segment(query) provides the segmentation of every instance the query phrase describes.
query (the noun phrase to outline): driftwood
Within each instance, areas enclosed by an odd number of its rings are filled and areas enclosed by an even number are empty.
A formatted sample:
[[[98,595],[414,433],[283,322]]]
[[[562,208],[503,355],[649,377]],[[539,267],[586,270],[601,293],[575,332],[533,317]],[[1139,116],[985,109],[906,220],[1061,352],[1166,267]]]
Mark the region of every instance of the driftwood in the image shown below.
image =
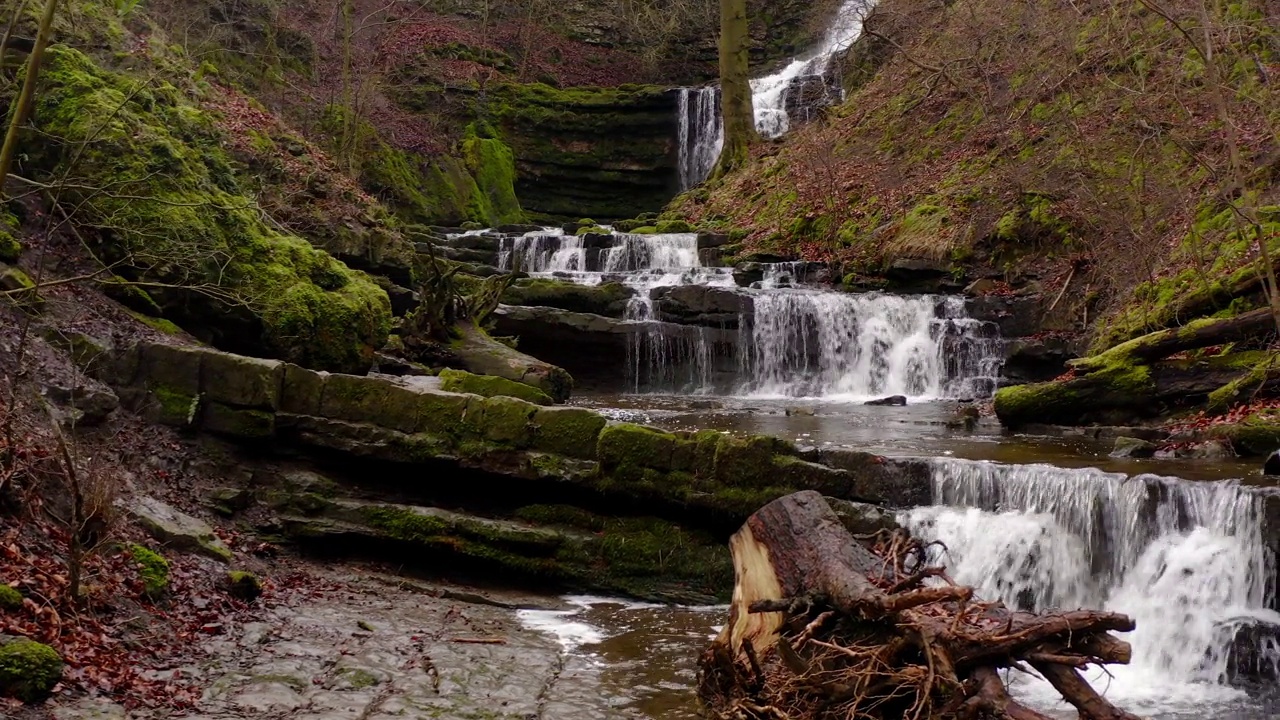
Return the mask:
[[[1078,669],[1090,664],[1128,663],[1130,646],[1107,632],[1132,630],[1135,624],[1125,615],[1094,610],[1041,615],[1017,612],[975,599],[970,588],[953,585],[940,568],[929,566],[925,546],[902,531],[880,531],[867,546],[851,536],[819,493],[805,490],[774,501],[751,516],[730,541],[736,577],[729,622],[701,659],[698,692],[710,715],[725,720],[792,720],[864,718],[1007,718],[1011,720],[1045,720],[1045,716],[1010,697],[997,671],[1002,668],[1037,671],[1077,708],[1082,720],[1136,720],[1135,716],[1114,707],[1082,678]]]

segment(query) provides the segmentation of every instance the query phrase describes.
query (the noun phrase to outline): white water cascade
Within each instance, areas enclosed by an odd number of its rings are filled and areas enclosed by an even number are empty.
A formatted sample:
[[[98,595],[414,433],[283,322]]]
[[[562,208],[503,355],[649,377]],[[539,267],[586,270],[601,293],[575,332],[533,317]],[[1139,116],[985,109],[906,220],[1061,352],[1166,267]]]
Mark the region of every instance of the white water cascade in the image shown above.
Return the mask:
[[[774,396],[851,396],[857,399],[888,395],[919,397],[985,397],[993,392],[1001,363],[1000,342],[993,329],[965,315],[963,300],[933,296],[899,296],[876,293],[852,294],[800,289],[782,289],[755,294],[752,323],[743,325],[743,374],[747,379],[743,394]]]
[[[588,285],[617,281],[635,290],[624,320],[643,325],[643,331],[631,333],[629,374],[633,390],[774,397],[835,397],[861,399],[898,394],[919,399],[988,397],[994,389],[1002,358],[1002,345],[995,325],[967,318],[963,301],[954,297],[842,293],[805,286],[807,263],[782,263],[767,266],[758,288],[738,288],[730,268],[704,266],[700,263],[696,233],[646,235],[623,233],[574,237],[551,228],[500,241],[498,261],[501,268]],[[736,324],[726,328],[664,322],[655,309],[655,299],[668,288],[691,285],[717,288],[740,299]]]
[[[800,87],[816,87],[825,96],[834,95],[837,102],[843,99],[842,91],[828,79],[832,61],[851,46],[861,34],[863,20],[874,0],[843,0],[819,45],[791,61],[779,71],[750,81],[756,130],[766,138],[776,138],[790,130],[792,119],[787,112],[788,95]],[[708,178],[723,147],[723,128],[719,106],[719,87],[679,89],[678,129],[680,190],[686,190]]]
[[[1116,703],[1138,713],[1209,717],[1202,704],[1247,702],[1244,692],[1226,684],[1233,674],[1274,682],[1280,657],[1275,632],[1236,635],[1242,630],[1280,628],[1280,615],[1270,609],[1275,600],[1275,559],[1263,540],[1263,496],[1234,482],[1190,482],[1148,475],[1132,477],[1095,470],[941,459],[934,461],[934,506],[904,512],[900,519],[915,535],[945,544],[946,556],[935,546],[935,559],[946,563],[955,582],[975,586],[979,595],[1019,609],[1098,608],[1130,614],[1138,627],[1126,639],[1133,645],[1133,663],[1109,668],[1114,680],[1095,670],[1086,675]],[[1011,675],[1015,693],[1042,707],[1052,706],[1058,698],[1046,684]]]

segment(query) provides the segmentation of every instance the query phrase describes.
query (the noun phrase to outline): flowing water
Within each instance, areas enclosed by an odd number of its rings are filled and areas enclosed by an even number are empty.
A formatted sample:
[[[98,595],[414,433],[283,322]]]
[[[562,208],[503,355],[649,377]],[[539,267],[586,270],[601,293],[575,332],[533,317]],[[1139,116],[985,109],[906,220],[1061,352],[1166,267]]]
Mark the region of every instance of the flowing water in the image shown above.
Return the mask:
[[[765,138],[775,138],[787,133],[793,121],[787,106],[798,103],[791,97],[793,93],[821,95],[820,104],[836,104],[844,99],[838,78],[831,78],[833,61],[854,43],[861,33],[863,19],[874,3],[869,0],[843,0],[831,24],[816,47],[793,59],[776,72],[750,81],[756,130]],[[678,99],[678,119],[679,184],[682,191],[688,189],[708,178],[722,149],[724,138],[719,105],[720,95],[718,86],[696,88],[680,88]]]
[[[739,288],[730,268],[703,266],[695,233],[644,235],[614,232],[602,242],[599,236],[568,236],[556,228],[503,240],[499,254],[500,268],[590,285],[617,281],[635,290],[625,320],[644,327],[632,337],[627,373],[632,391],[763,397],[821,397],[829,399],[866,400],[894,394],[915,398],[982,398],[991,395],[1000,369],[1002,346],[996,326],[968,318],[961,298],[925,295],[849,294],[804,285],[800,265],[788,263],[766,266],[756,287]],[[681,286],[713,287],[737,298],[736,333],[724,326],[680,325],[664,321],[654,306],[664,291]]]

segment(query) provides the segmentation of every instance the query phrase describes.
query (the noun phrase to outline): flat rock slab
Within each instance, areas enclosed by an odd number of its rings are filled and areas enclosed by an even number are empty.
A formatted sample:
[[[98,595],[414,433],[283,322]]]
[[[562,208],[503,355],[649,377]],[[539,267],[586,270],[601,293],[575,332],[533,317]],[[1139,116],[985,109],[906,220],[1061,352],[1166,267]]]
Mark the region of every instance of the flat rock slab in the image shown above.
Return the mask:
[[[127,511],[156,539],[176,549],[200,553],[222,561],[229,561],[233,554],[214,533],[212,527],[203,521],[186,514],[167,504],[148,496],[138,496],[127,503]]]

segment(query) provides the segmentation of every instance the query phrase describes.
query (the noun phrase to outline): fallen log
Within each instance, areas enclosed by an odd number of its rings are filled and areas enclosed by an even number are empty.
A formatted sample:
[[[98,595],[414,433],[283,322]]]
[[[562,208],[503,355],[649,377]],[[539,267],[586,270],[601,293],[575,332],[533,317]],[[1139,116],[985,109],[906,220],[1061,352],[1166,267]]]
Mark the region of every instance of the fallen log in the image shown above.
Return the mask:
[[[558,403],[566,402],[570,396],[573,385],[572,377],[563,369],[520,352],[490,337],[483,330],[471,323],[461,322],[457,324],[457,337],[448,347],[458,359],[465,370],[476,374],[491,375],[530,385],[541,390]]]
[[[1129,661],[1130,647],[1107,632],[1133,630],[1133,622],[1124,615],[1086,610],[1040,615],[1010,611],[999,604],[975,601],[972,589],[951,584],[941,569],[929,565],[925,546],[901,530],[879,532],[870,547],[853,538],[818,492],[802,491],[774,501],[753,514],[729,541],[736,576],[728,623],[700,660],[698,694],[713,717],[725,720],[822,720],[840,718],[989,718],[1015,720],[1045,720],[1045,716],[1010,697],[998,673],[1002,667],[1035,668],[1078,710],[1082,720],[1137,720],[1134,716],[1109,704],[1078,673],[1086,665]],[[915,578],[930,578],[923,586]]]

